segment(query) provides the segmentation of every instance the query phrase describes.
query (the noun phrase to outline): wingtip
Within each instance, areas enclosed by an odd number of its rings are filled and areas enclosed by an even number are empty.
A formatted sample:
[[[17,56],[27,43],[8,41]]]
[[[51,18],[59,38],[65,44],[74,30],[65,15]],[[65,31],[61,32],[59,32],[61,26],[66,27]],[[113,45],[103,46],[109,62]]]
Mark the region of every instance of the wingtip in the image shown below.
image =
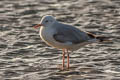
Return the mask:
[[[101,42],[111,42],[113,41],[109,38],[111,37],[101,36],[96,36],[96,39],[98,39],[100,43]]]

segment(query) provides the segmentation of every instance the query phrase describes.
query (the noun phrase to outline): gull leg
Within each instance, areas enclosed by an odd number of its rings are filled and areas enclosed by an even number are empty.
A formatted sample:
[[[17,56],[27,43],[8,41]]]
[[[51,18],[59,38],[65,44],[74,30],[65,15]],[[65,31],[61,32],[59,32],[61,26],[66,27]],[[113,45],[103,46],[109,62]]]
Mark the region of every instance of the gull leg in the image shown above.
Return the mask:
[[[62,71],[64,69],[65,63],[65,50],[63,48],[62,52],[63,50],[62,56],[63,54],[62,59]]]
[[[66,50],[67,54],[67,69],[71,68],[70,67],[69,60],[69,55],[68,50]]]

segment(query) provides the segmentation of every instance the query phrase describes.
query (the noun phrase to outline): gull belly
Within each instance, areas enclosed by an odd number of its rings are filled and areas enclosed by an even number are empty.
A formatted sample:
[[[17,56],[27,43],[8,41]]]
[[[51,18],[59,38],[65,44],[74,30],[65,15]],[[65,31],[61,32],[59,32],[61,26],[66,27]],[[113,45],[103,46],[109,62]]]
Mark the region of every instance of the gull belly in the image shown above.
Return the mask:
[[[75,44],[71,42],[67,42],[63,43],[56,41],[53,37],[53,36],[56,32],[56,30],[50,27],[41,27],[40,30],[40,36],[43,41],[50,46],[52,46],[59,49],[67,49],[71,51],[73,51],[79,49],[79,48],[84,46],[85,45],[92,43],[91,41],[88,41],[77,44]]]
[[[69,49],[67,50],[73,49],[71,48],[76,45],[72,44],[72,42],[68,42],[64,43],[59,42],[54,39],[53,36],[56,32],[55,29],[54,29],[50,27],[41,27],[40,30],[40,36],[43,41],[50,46],[52,46],[59,49]]]

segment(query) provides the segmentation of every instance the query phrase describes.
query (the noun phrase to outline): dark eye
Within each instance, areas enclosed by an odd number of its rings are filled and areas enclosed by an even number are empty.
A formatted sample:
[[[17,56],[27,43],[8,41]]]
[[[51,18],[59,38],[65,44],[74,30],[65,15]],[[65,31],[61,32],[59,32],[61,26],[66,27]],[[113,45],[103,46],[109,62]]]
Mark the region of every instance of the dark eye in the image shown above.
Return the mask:
[[[49,20],[44,21],[47,23],[48,21]]]

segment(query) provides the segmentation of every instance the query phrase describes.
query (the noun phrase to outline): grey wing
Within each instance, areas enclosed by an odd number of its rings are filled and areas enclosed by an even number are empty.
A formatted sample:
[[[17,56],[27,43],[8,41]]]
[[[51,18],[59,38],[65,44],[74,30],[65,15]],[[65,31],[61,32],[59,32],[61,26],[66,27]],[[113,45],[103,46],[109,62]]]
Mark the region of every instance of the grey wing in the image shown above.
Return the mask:
[[[75,43],[79,43],[79,40],[77,38],[70,36],[72,37],[68,36],[64,35],[65,34],[61,34],[57,33],[59,34],[54,34],[54,36],[53,36],[55,40],[62,43],[71,42],[75,44]]]
[[[63,43],[67,42],[71,42],[75,44],[84,42],[90,39],[89,37],[85,32],[81,31],[78,29],[72,26],[66,24],[56,23],[58,24],[53,25],[57,27],[55,27],[56,31],[56,35],[55,33],[53,36],[55,40]]]

